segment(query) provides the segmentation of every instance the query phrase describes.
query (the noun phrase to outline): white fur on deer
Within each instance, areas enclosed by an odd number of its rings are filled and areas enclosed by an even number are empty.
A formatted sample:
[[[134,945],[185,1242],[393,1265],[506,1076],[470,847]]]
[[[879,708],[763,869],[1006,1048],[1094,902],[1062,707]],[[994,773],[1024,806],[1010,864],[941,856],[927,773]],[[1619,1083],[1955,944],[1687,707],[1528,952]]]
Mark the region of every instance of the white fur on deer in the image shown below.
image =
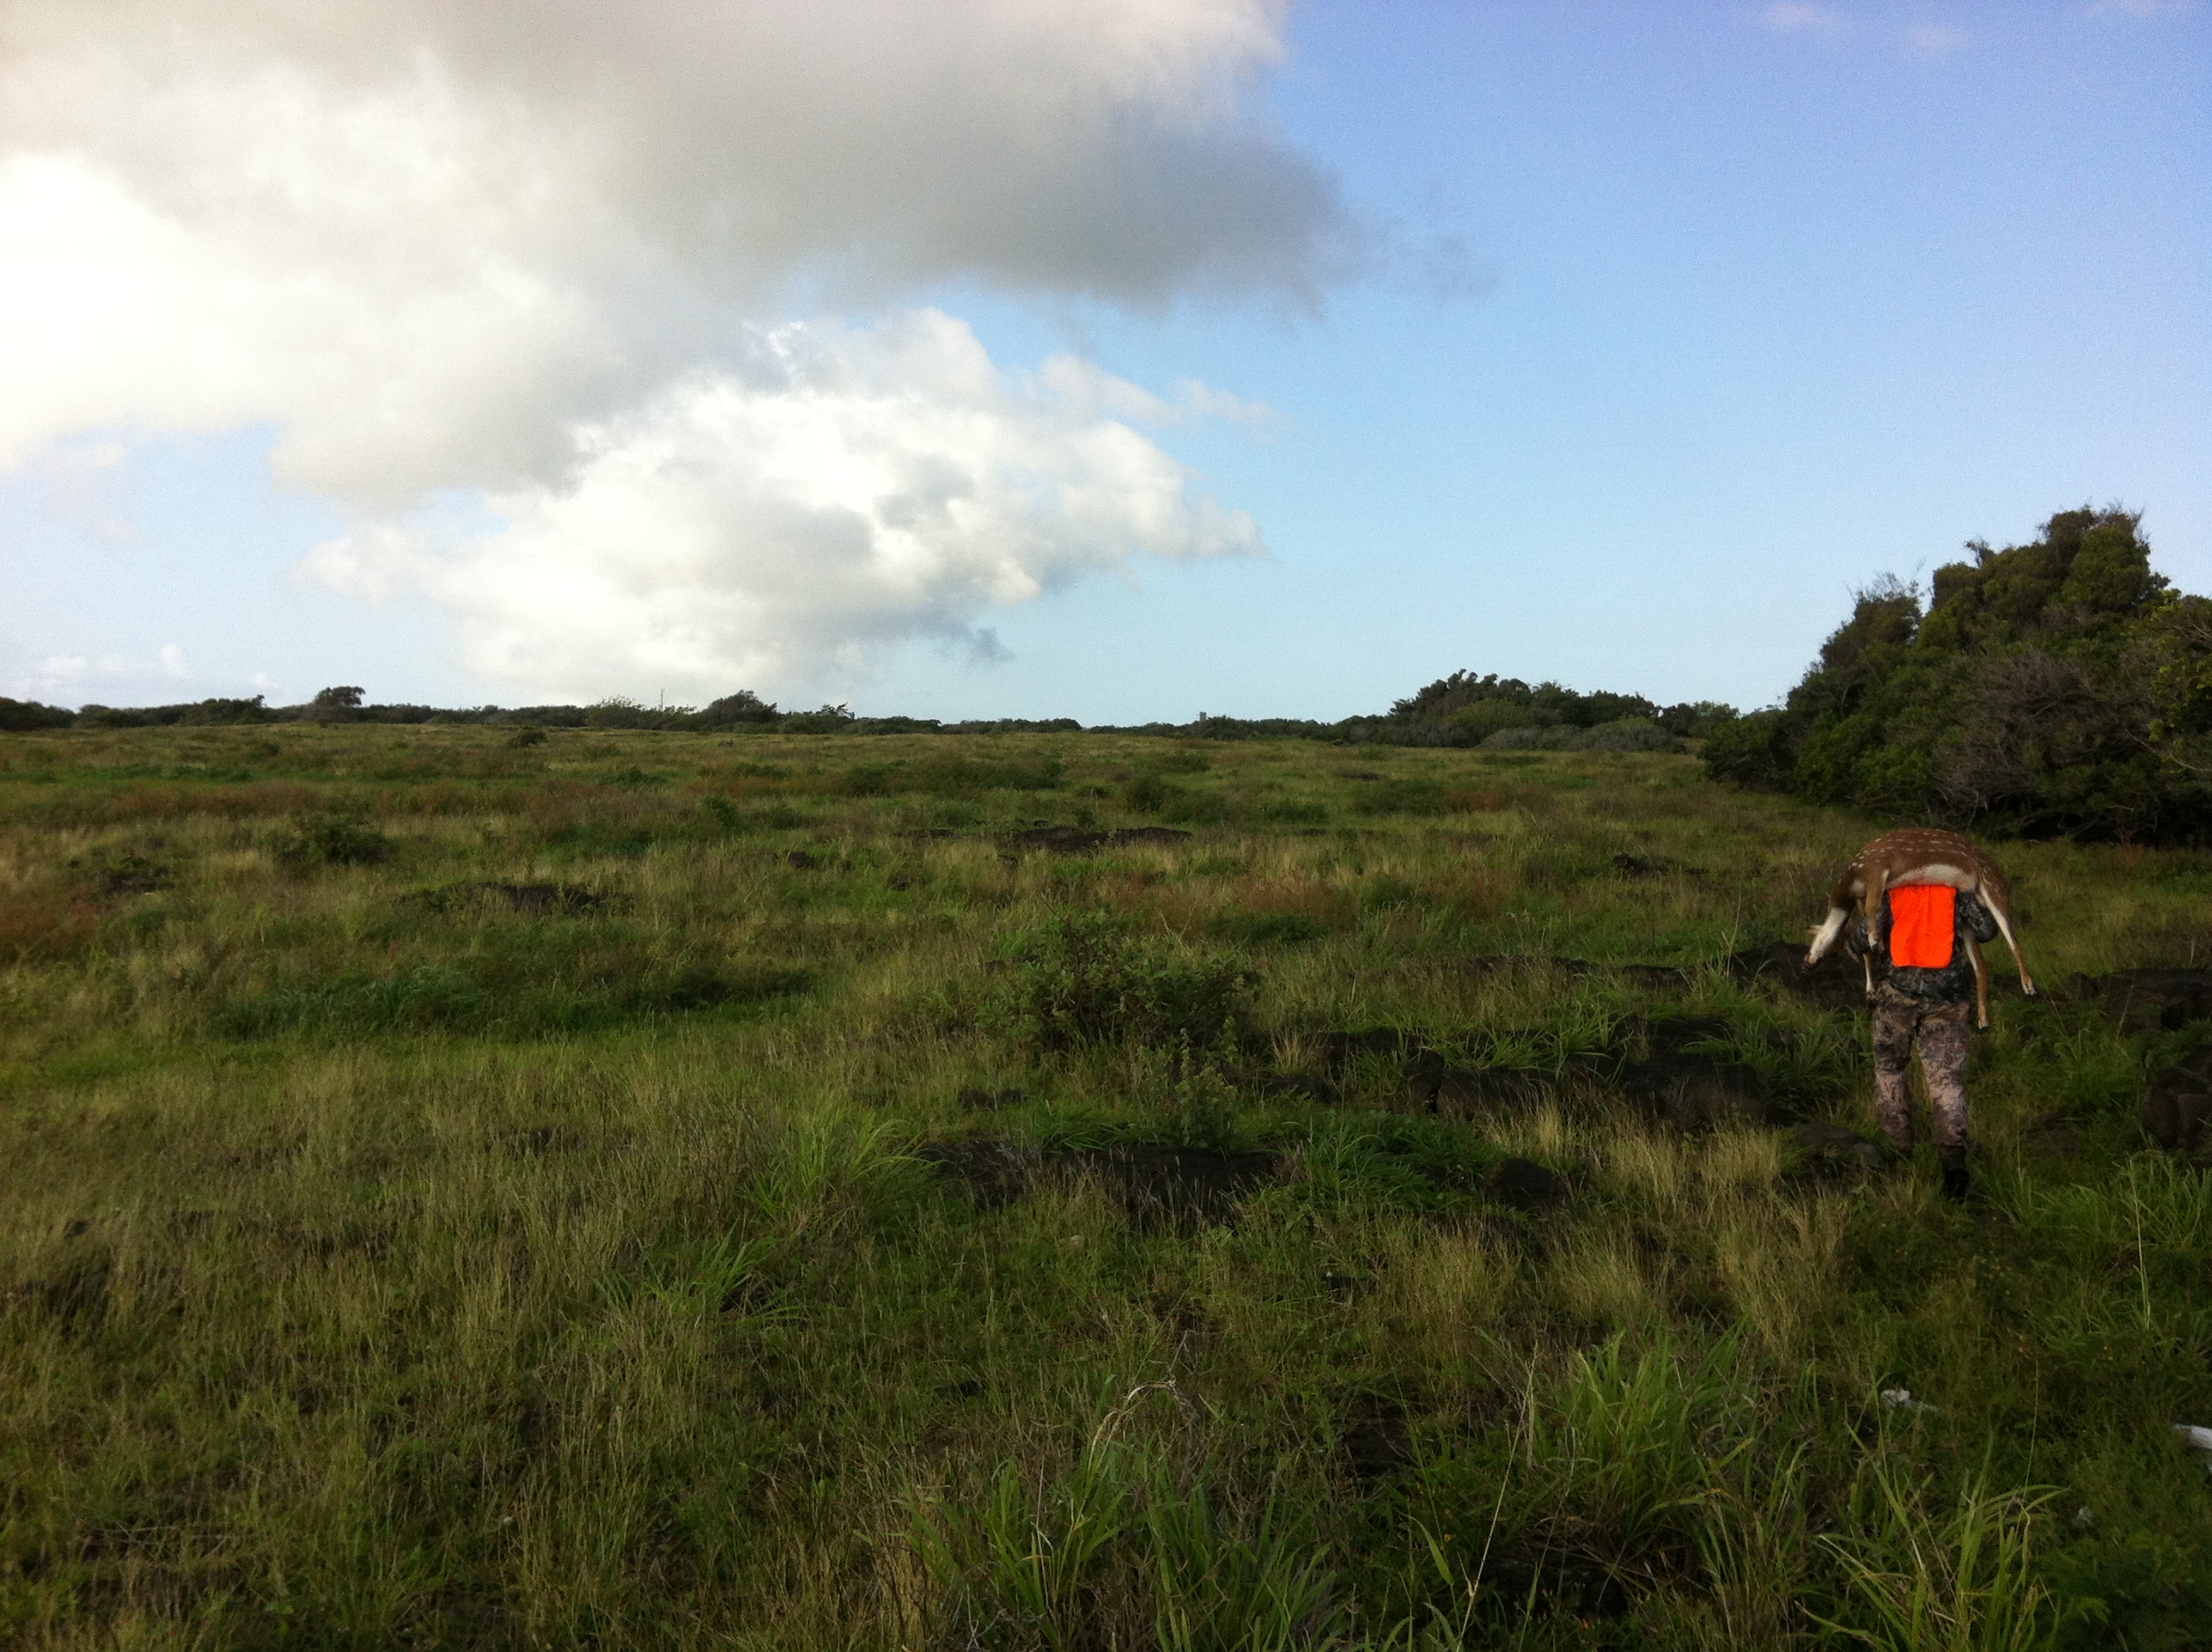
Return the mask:
[[[2016,962],[2024,993],[2035,993],[2012,924],[2009,879],[1972,841],[1959,834],[1935,829],[1909,829],[1884,835],[1860,850],[1831,888],[1829,913],[1816,929],[1804,963],[1810,969],[1835,945],[1856,907],[1872,932],[1883,895],[1890,888],[1917,884],[1945,884],[1977,896],[1989,909]],[[1989,978],[1987,966],[1978,944],[1968,936],[1966,940],[1978,981],[1978,1026],[1989,1026]],[[1872,994],[1871,962],[1866,965],[1869,995]]]

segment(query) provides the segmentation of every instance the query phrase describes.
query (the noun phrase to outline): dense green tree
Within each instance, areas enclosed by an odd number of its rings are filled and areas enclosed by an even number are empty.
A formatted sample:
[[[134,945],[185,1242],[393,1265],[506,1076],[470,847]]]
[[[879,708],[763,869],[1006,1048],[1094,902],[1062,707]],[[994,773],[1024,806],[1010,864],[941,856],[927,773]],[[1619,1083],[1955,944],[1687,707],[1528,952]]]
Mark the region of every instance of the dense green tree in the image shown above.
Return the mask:
[[[1855,804],[1884,814],[2029,834],[2150,838],[2200,837],[2212,823],[2212,603],[2178,594],[2152,568],[2136,513],[2085,507],[2053,515],[2033,542],[2002,550],[1972,542],[1971,558],[1936,569],[1924,608],[1919,590],[1888,578],[1863,591],[1784,705],[1715,731],[1703,753],[1712,774],[1742,784],[1784,789],[1814,802]]]
[[[18,701],[0,695],[0,732],[21,732],[69,726],[76,720],[76,714],[65,708],[31,701]]]

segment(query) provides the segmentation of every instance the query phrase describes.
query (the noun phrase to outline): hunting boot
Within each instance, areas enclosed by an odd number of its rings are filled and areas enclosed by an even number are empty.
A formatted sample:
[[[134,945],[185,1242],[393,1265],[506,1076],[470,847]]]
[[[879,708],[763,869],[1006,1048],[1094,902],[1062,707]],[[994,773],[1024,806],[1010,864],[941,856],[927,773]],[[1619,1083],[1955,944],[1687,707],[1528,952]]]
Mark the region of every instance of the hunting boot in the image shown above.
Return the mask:
[[[1946,1200],[1954,1202],[1964,1202],[1970,1194],[1970,1181],[1967,1166],[1967,1150],[1964,1145],[1939,1148],[1938,1157],[1942,1170],[1942,1193]]]

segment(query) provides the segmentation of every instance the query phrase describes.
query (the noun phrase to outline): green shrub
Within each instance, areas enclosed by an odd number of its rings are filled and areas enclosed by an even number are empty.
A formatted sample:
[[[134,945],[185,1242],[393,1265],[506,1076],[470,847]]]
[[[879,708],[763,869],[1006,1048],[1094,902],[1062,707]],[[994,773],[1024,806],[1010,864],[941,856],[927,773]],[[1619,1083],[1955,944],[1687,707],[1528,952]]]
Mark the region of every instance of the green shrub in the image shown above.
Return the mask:
[[[1024,954],[1013,960],[987,1010],[987,1023],[1041,1050],[1063,1051],[1087,1045],[1125,1042],[1168,1046],[1182,1041],[1202,1047],[1242,1032],[1257,975],[1231,963],[1203,956],[1171,938],[1132,937],[1103,914],[1069,917],[1026,938]]]
[[[1121,801],[1133,811],[1150,815],[1163,814],[1181,794],[1181,791],[1157,773],[1143,773],[1133,776],[1121,787]]]
[[[1711,776],[1752,787],[1786,790],[1808,801],[1852,805],[1895,817],[1942,820],[2026,834],[2172,840],[2202,835],[2212,811],[2212,602],[2177,593],[2152,569],[2135,513],[2086,507],[2052,515],[2035,541],[2000,550],[1972,544],[1973,560],[1937,568],[1927,591],[1887,576],[1864,589],[1783,707],[1711,728],[1701,753]]]
[[[279,862],[296,870],[319,865],[354,865],[372,864],[386,859],[394,848],[391,840],[358,812],[337,810],[299,817],[276,842],[275,852]]]

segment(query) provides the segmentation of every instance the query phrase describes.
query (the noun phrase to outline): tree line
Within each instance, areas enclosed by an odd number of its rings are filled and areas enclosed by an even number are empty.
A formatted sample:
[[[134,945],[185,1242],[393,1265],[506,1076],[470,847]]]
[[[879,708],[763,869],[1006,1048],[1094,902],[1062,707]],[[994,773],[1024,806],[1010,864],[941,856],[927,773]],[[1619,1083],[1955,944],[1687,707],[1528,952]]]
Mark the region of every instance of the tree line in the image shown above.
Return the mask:
[[[1217,740],[1305,738],[1352,744],[1698,753],[1713,778],[1818,802],[1856,806],[1887,819],[1953,824],[1989,833],[2148,841],[2200,841],[2212,827],[2212,600],[2181,593],[2151,568],[2139,513],[2086,507],[2052,515],[2031,543],[1999,549],[1972,541],[1967,559],[1938,567],[1925,589],[1888,576],[1856,593],[1852,610],[1781,705],[1745,714],[1716,701],[1662,705],[1643,695],[1455,671],[1375,714],[1331,720],[1200,715],[1189,722],[1093,726],[1095,732]],[[496,724],[526,727],[872,734],[1079,732],[1071,718],[965,720],[860,716],[842,703],[789,712],[744,689],[701,707],[650,708],[621,696],[585,705],[455,708],[367,702],[360,687],[337,686],[299,706],[268,707],[260,696],[133,708],[88,705],[77,710],[0,698],[0,730],[308,722]]]

